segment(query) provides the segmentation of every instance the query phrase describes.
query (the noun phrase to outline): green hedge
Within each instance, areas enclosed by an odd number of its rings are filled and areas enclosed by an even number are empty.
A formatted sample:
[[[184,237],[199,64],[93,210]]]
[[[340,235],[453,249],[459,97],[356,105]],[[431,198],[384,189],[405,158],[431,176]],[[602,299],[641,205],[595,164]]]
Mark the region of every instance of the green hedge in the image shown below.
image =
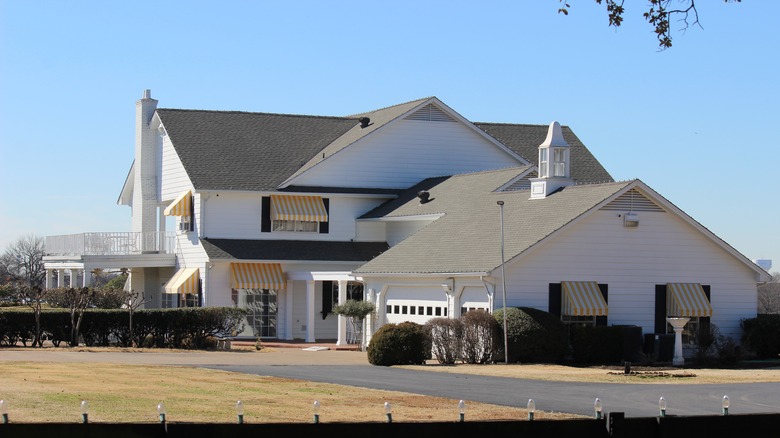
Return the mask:
[[[507,339],[509,353],[508,358],[509,362],[555,362],[560,360],[566,355],[568,348],[565,326],[557,317],[547,312],[533,308],[523,307],[517,308],[511,307],[507,309]],[[498,309],[493,315],[503,331],[503,309]],[[498,357],[504,356],[503,345],[501,345]]]
[[[374,365],[384,366],[418,364],[423,364],[430,356],[431,346],[423,326],[412,322],[404,322],[399,324],[385,324],[373,335],[367,349],[368,362]]]
[[[571,339],[572,357],[575,362],[584,363],[598,363],[603,364],[620,362],[623,357],[623,329],[618,326],[571,326]]]
[[[177,348],[208,348],[213,337],[228,337],[243,330],[241,326],[246,313],[244,309],[225,307],[209,307],[203,308],[169,309],[150,309],[138,310],[133,313],[133,335],[131,340],[129,326],[129,311],[120,309],[87,309],[84,314],[80,329],[80,334],[86,346],[104,346],[114,342],[121,346],[135,345],[144,347]],[[32,340],[35,327],[34,315],[31,309],[3,308],[0,312],[0,345],[16,345],[19,341],[25,345]],[[69,310],[65,309],[42,310],[41,317],[41,329],[46,339],[51,340],[55,346],[68,341],[71,327]]]
[[[743,345],[753,352],[760,358],[777,358],[780,353],[780,315],[776,314],[761,314],[754,318],[746,319],[741,321],[741,325],[744,331],[742,341]]]

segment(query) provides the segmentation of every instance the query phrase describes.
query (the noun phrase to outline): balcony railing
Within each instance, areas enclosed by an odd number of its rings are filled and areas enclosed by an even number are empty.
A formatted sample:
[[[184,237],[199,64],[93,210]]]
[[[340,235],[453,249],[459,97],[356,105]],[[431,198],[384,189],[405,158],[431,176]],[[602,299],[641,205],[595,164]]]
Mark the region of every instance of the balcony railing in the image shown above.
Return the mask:
[[[100,233],[88,233],[53,236],[47,236],[45,242],[47,255],[123,255],[155,253],[160,254],[170,254],[174,253],[176,241],[175,233],[157,232],[104,232]]]

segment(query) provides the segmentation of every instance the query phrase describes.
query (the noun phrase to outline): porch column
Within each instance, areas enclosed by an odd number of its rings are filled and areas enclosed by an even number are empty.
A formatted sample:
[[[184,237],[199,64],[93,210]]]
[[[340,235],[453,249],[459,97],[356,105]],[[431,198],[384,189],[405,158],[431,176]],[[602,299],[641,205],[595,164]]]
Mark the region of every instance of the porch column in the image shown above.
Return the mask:
[[[57,272],[58,273],[57,278],[57,288],[61,288],[65,287],[65,279],[64,281],[65,275],[65,270],[63,269],[58,269]]]
[[[346,333],[347,318],[342,315],[338,315],[337,321],[338,325],[337,345],[345,345],[348,343]],[[341,305],[346,301],[346,296],[348,280],[338,280],[338,304]]]
[[[53,286],[53,270],[51,269],[46,269],[46,273],[45,288],[50,290]]]
[[[315,280],[307,280],[306,286],[307,288],[307,293],[306,297],[307,309],[306,342],[311,343],[315,342],[314,332],[315,316]]]
[[[285,340],[293,340],[293,281],[288,279],[286,287],[285,302],[286,303],[285,310]]]
[[[84,268],[83,273],[82,287],[87,287],[91,285],[92,279],[92,272],[89,270],[85,269]]]
[[[76,269],[70,269],[70,278],[69,287],[74,288],[78,287],[77,283],[78,275],[78,270]]]

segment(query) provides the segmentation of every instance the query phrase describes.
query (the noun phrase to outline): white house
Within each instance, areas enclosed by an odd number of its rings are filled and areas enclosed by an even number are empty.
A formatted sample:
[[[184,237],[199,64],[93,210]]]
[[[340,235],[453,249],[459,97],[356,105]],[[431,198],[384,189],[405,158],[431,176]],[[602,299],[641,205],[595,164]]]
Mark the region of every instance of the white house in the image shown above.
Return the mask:
[[[132,231],[47,237],[47,286],[64,285],[65,272],[70,270],[71,284],[88,284],[93,268],[130,268],[128,288],[145,293],[153,307],[200,306],[240,306],[250,311],[244,336],[314,341],[332,339],[347,343],[346,321],[330,312],[332,304],[351,298],[375,302],[378,312],[367,322],[368,336],[386,322],[414,321],[422,323],[437,316],[455,317],[474,307],[491,311],[506,305],[535,307],[558,315],[566,322],[639,325],[645,333],[667,332],[666,316],[692,316],[694,329],[700,318],[710,318],[725,334],[738,338],[740,318],[756,316],[757,283],[770,279],[767,273],[639,180],[616,182],[567,127],[469,122],[434,96],[348,117],[334,117],[158,108],[148,89],[137,103],[135,158],[117,202],[132,207]]]

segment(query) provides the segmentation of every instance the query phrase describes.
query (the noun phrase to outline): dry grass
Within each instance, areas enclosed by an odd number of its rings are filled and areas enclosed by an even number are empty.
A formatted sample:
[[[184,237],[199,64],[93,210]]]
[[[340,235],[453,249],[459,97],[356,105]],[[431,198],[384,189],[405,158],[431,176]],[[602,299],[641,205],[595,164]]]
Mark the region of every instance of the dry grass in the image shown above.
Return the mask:
[[[477,365],[459,364],[447,366],[430,363],[423,366],[406,366],[402,368],[436,372],[445,372],[553,381],[616,383],[676,384],[747,383],[780,382],[780,368],[752,369],[701,369],[679,368],[652,368],[633,367],[634,375],[623,375],[623,367],[577,367],[543,364],[508,364]]]
[[[80,400],[88,400],[90,408],[90,422],[153,422],[157,420],[156,404],[164,400],[170,422],[192,422],[227,423],[236,420],[234,404],[241,399],[245,407],[245,423],[284,422],[307,422],[312,420],[311,406],[315,399],[321,402],[321,422],[385,422],[383,405],[386,400],[392,404],[394,421],[411,422],[455,421],[457,417],[457,400],[302,381],[258,376],[188,367],[127,365],[90,363],[0,362],[0,398],[9,401],[11,422],[80,422]],[[472,420],[516,420],[527,417],[524,409],[467,402],[467,419]],[[578,417],[568,414],[537,412],[537,418],[565,419]]]

